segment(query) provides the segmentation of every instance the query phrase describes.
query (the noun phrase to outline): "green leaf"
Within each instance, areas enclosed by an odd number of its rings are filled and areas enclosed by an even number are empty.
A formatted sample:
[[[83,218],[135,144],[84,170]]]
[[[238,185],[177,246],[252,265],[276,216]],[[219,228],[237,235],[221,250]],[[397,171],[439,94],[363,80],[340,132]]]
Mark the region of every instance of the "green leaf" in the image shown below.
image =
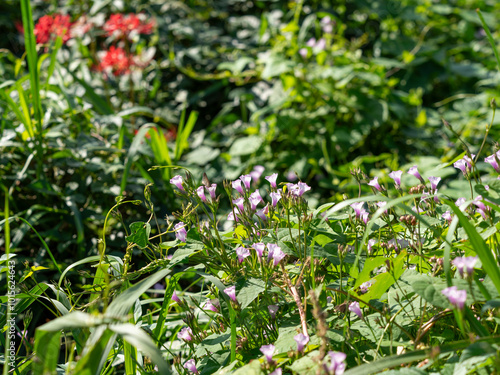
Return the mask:
[[[228,153],[233,156],[240,156],[247,155],[251,154],[255,152],[261,147],[263,140],[260,136],[253,135],[246,137],[237,139],[232,145]]]
[[[266,285],[264,281],[260,279],[254,278],[250,278],[244,282],[242,288],[236,288],[240,290],[239,291],[237,297],[238,302],[241,304],[241,309],[243,309],[250,305],[260,294],[266,290]]]
[[[135,222],[130,225],[131,234],[125,238],[126,240],[131,243],[138,245],[141,249],[146,248],[149,242],[149,236],[151,231],[151,227],[149,223],[139,222]]]
[[[45,331],[37,329],[35,336],[35,349],[34,347],[35,356],[33,363],[33,375],[47,375],[55,373],[60,351],[61,350],[60,341],[61,332],[59,330],[55,331]]]

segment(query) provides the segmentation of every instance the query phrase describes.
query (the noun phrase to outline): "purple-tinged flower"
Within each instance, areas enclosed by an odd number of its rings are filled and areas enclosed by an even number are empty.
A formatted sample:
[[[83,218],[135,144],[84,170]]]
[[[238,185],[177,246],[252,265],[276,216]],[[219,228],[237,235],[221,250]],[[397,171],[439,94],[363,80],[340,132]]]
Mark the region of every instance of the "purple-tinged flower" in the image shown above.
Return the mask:
[[[382,208],[386,206],[387,205],[387,201],[380,201],[375,204],[380,208]],[[384,213],[387,213],[387,210],[384,210]]]
[[[292,182],[297,180],[298,176],[297,176],[296,172],[292,171],[289,171],[287,174],[286,178],[288,181],[292,181]]]
[[[212,200],[215,200],[216,196],[216,192],[217,184],[211,184],[211,186],[206,189],[209,191],[210,196]]]
[[[180,190],[184,192],[185,192],[185,190],[183,186],[183,180],[182,176],[178,175],[177,175],[170,179],[170,183],[174,185]]]
[[[455,258],[452,262],[455,266],[457,269],[461,277],[468,277],[472,276],[473,270],[474,272],[474,267],[479,257],[475,256],[471,256],[469,257],[459,257]]]
[[[265,345],[261,346],[260,350],[265,356],[268,363],[272,363],[273,361],[273,355],[275,351],[275,346],[271,344],[267,345]]]
[[[260,165],[256,165],[258,166],[254,166],[253,170],[250,173],[250,175],[254,181],[258,181],[262,175],[265,169],[266,168]]]
[[[459,309],[463,309],[467,296],[467,294],[465,290],[458,290],[456,286],[452,286],[444,289],[440,292],[444,295],[449,299],[449,301],[451,304]]]
[[[218,308],[209,300],[205,302],[204,307],[205,310],[209,310],[214,312],[218,312]]]
[[[252,180],[252,178],[250,174],[246,174],[248,175],[244,175],[240,176],[240,179],[243,183],[246,189],[248,190],[250,189],[250,185]]]
[[[498,163],[498,153],[489,156],[484,159],[484,161],[488,163],[494,168],[496,172],[500,172],[500,167]]]
[[[371,253],[371,252],[373,245],[375,245],[377,241],[376,239],[370,239],[369,241],[368,239],[367,248],[369,253]]]
[[[263,202],[263,200],[258,190],[257,190],[251,194],[249,198],[249,199],[251,206],[251,210],[254,211],[259,203]]]
[[[258,243],[254,243],[252,246],[255,250],[259,259],[262,258],[263,254],[263,252],[266,246],[264,243],[260,242]]]
[[[238,192],[239,193],[243,195],[244,193],[243,189],[241,185],[242,181],[239,179],[232,181],[232,185],[233,189],[237,190]]]
[[[187,342],[192,341],[193,339],[192,334],[193,336],[193,333],[190,327],[185,327],[178,333],[177,337]]]
[[[471,158],[467,155],[466,154],[463,158],[469,167],[470,168],[472,168],[473,160],[474,159],[476,155],[475,154],[471,154]]]
[[[234,302],[237,302],[236,293],[236,287],[234,286],[232,286],[225,289],[224,288],[224,293],[230,297]]]
[[[447,220],[450,225],[453,218],[449,210],[444,213],[443,213],[441,217],[446,220]]]
[[[306,57],[307,59],[308,52],[307,48],[300,48],[299,51],[299,55],[300,53],[301,57],[305,59]]]
[[[282,375],[282,369],[280,368],[276,368],[274,371],[269,374],[270,375]]]
[[[277,266],[280,262],[286,255],[281,249],[281,248],[277,246],[274,250],[273,253],[273,266]]]
[[[363,283],[359,286],[360,293],[364,293],[368,292],[368,290],[372,285],[373,284],[372,281],[368,281]]]
[[[481,209],[482,208],[477,208],[476,211],[476,213],[480,213],[484,221],[485,220],[489,217],[488,216],[487,212]]]
[[[307,46],[312,48],[313,47],[316,45],[316,39],[314,38],[310,38],[307,42],[306,44]]]
[[[269,176],[265,176],[265,178],[270,184],[271,188],[276,188],[277,186],[276,182],[277,180],[278,174],[276,173],[274,173]]]
[[[437,186],[441,180],[441,178],[440,177],[436,177],[430,176],[432,177],[428,177],[429,182],[430,180],[431,186],[431,190],[436,190],[437,188]]]
[[[368,182],[368,185],[374,188],[379,191],[382,191],[382,187],[380,185],[378,181],[378,177],[374,177],[371,181]]]
[[[187,232],[185,228],[185,224],[182,222],[180,222],[174,226],[175,235],[178,240],[182,242],[186,242],[187,236]]]
[[[196,191],[197,194],[203,202],[205,202],[207,201],[204,191],[204,186],[201,186],[197,188]]]
[[[460,159],[453,163],[453,165],[454,167],[461,170],[464,175],[465,177],[467,173],[468,164],[464,159]]]
[[[463,205],[466,201],[466,199],[462,197],[460,198],[458,198],[455,203],[456,206],[459,207]]]
[[[323,51],[325,49],[326,45],[326,40],[324,38],[320,38],[315,45],[314,48],[318,50],[319,51]]]
[[[189,371],[193,373],[198,374],[198,371],[196,367],[195,360],[193,359],[191,359],[187,361],[186,362],[183,366],[185,368]]]
[[[312,189],[311,188],[311,187],[306,184],[307,183],[302,182],[298,182],[297,184],[298,188],[298,196],[302,196],[303,194],[304,193]]]
[[[482,195],[478,195],[473,201],[472,203],[480,209],[485,212],[488,210],[488,209],[484,203],[480,201],[484,200],[483,199]]]
[[[277,244],[269,243],[267,244],[268,252],[268,262],[272,257],[273,259],[273,254],[276,248],[280,248],[279,247]]]
[[[413,165],[408,171],[408,173],[412,175],[418,179],[424,184],[425,182],[421,175],[420,174],[416,165]]]
[[[233,204],[235,204],[239,211],[239,212],[243,212],[244,210],[244,200],[243,196],[232,201]]]
[[[267,215],[269,212],[269,207],[266,203],[266,205],[263,209],[259,210],[255,213],[262,221],[266,222],[268,218],[267,219]]]
[[[364,210],[363,205],[364,207],[364,202],[357,202],[350,205],[354,210],[355,212],[356,219],[359,219]]]
[[[328,354],[330,358],[330,364],[325,364],[323,365],[325,369],[328,374],[337,375],[341,375],[344,373],[346,365],[345,365],[344,361],[346,357],[346,353],[330,351]]]
[[[320,24],[324,33],[328,34],[332,33],[333,30],[333,26],[335,22],[336,21],[332,20],[330,16],[326,16],[321,19]]]
[[[274,320],[276,316],[276,314],[279,308],[277,305],[269,305],[268,308],[269,313],[272,319]]]
[[[242,263],[246,257],[250,256],[250,252],[249,249],[239,246],[241,247],[236,248],[236,252],[239,262]]]
[[[297,350],[298,352],[302,352],[305,346],[309,341],[310,340],[309,336],[308,336],[301,333],[293,337],[297,344]]]
[[[177,296],[176,291],[174,291],[172,296],[171,299],[178,303],[182,302],[181,301],[179,297]]]
[[[369,220],[369,212],[363,209],[360,216],[361,220],[365,223],[363,224],[367,224]]]
[[[273,192],[269,194],[272,200],[272,206],[275,208],[278,202],[281,198],[281,193],[279,192]]]
[[[362,312],[360,308],[359,302],[355,301],[350,303],[348,308],[349,310],[350,311],[354,313],[361,319],[363,318],[363,316]]]
[[[393,172],[389,173],[389,177],[391,177],[394,181],[396,188],[399,188],[401,184],[401,177],[403,173],[401,170],[397,170],[399,171],[391,171]]]

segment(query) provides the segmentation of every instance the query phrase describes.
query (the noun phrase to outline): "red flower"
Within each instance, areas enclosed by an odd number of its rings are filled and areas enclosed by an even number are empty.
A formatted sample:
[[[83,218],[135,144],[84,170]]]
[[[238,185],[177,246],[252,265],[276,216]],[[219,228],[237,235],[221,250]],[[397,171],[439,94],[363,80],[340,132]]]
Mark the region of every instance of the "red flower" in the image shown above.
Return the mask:
[[[108,51],[104,52],[100,63],[97,69],[107,73],[112,72],[116,76],[127,74],[130,72],[130,68],[132,64],[132,60],[130,56],[125,52],[123,48],[111,46]]]
[[[108,36],[113,36],[117,38],[125,37],[129,37],[131,33],[142,34],[151,34],[154,25],[154,21],[146,22],[146,16],[143,14],[136,15],[131,13],[127,15],[119,14],[115,14],[111,15],[108,21],[104,24],[103,28],[106,32]]]
[[[34,28],[34,33],[36,37],[37,43],[44,44],[57,37],[60,36],[62,37],[63,43],[65,43],[71,38],[70,31],[72,24],[68,15],[55,14],[54,16],[46,15],[40,18]]]

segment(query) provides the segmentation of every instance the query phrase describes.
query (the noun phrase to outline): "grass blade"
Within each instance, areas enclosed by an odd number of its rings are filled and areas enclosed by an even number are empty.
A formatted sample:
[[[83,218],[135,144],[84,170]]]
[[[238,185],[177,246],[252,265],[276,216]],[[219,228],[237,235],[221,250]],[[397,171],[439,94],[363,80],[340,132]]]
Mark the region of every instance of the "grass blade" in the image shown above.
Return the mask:
[[[498,67],[500,71],[500,56],[496,47],[495,41],[484,18],[480,10],[476,8],[476,11],[480,19],[484,29],[487,35],[488,40],[492,48],[497,61]]]

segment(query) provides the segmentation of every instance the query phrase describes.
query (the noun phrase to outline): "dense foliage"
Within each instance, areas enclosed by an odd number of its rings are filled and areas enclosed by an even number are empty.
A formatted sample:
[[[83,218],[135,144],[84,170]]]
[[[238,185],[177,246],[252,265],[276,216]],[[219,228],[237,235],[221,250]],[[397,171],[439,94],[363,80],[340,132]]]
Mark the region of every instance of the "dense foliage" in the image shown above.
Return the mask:
[[[2,340],[4,369],[15,368],[16,373],[168,373],[343,374],[364,374],[405,366],[393,373],[495,373],[500,366],[498,339],[500,278],[497,225],[500,199],[498,137],[495,99],[499,93],[498,18],[500,6],[496,1],[283,1],[214,1],[59,2],[6,0],[0,6],[0,29],[7,37],[0,41],[1,187],[3,191],[0,246],[3,250]],[[9,348],[15,348],[15,360],[9,360]]]

